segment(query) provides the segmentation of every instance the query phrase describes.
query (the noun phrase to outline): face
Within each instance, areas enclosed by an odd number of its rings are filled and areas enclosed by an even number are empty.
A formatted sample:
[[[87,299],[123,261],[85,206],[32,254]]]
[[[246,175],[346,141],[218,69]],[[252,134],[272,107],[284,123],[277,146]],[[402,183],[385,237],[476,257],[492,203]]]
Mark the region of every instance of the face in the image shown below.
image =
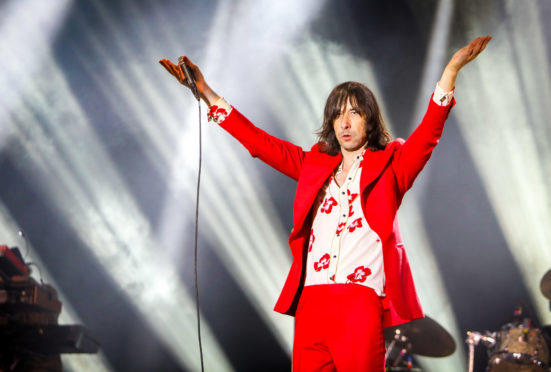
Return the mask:
[[[366,132],[366,122],[356,107],[352,106],[349,100],[348,100],[346,105],[339,115],[334,119],[333,126],[338,142],[341,148],[341,152],[354,152],[365,149],[367,137]]]

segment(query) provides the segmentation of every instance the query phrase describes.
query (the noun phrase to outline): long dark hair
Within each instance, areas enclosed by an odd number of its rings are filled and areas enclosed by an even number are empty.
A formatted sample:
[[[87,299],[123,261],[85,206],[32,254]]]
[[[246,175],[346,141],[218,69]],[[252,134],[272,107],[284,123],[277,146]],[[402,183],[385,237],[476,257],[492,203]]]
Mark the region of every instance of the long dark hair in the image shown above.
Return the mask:
[[[340,113],[346,105],[349,99],[352,106],[356,106],[360,114],[366,121],[366,129],[367,147],[374,151],[384,149],[392,138],[382,118],[381,112],[376,99],[371,90],[366,86],[358,82],[345,82],[336,86],[331,92],[327,99],[324,111],[324,117],[322,126],[318,131],[319,140],[318,144],[321,151],[333,156],[337,155],[340,151],[340,146],[336,137],[333,124],[335,119]]]

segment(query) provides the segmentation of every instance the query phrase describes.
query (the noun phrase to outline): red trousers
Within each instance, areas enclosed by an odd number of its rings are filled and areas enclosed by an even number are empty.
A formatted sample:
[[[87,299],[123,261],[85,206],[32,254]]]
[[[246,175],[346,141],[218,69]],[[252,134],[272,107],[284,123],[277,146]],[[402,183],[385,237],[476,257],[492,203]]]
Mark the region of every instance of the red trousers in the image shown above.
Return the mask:
[[[385,353],[384,336],[382,323],[383,309],[379,296],[370,288],[354,284],[309,285],[304,288],[300,298],[295,317],[295,331],[293,351],[293,372],[320,371],[327,372],[331,371],[348,372],[382,372],[385,368]]]

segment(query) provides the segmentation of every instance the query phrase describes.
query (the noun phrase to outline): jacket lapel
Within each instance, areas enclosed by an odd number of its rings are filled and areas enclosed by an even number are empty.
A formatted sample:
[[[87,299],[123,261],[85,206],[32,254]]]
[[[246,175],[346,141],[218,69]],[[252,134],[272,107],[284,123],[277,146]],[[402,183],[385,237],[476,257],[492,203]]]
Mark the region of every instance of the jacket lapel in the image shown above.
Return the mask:
[[[342,158],[341,154],[334,156],[319,152],[316,148],[309,152],[299,178],[295,196],[293,221],[294,219],[294,227],[290,237],[290,241],[295,239],[301,232],[313,203],[320,189],[340,162]],[[381,174],[396,148],[393,144],[389,144],[385,150],[375,151],[365,151],[362,167],[362,174],[360,182],[360,188],[361,192]]]
[[[379,176],[392,157],[392,155],[397,148],[391,143],[383,150],[375,151],[367,150],[364,154],[362,165],[362,170],[360,182],[360,187],[361,193]]]
[[[299,178],[296,192],[293,218],[294,222],[294,226],[293,235],[299,233],[302,229],[306,219],[319,190],[340,162],[342,157],[340,154],[333,156],[314,150],[312,150],[305,162]]]

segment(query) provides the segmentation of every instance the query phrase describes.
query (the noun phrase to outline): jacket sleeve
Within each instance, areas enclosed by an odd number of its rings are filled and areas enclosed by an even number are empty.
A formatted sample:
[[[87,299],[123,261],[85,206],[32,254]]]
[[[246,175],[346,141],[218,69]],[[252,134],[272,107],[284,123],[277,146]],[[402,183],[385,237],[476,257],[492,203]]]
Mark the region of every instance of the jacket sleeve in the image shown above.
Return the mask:
[[[432,96],[427,111],[423,119],[416,129],[395,153],[392,165],[396,176],[399,189],[403,193],[410,189],[414,181],[429,159],[442,134],[445,122],[451,109],[455,104],[455,98],[448,106],[440,106],[434,102]]]
[[[277,138],[254,126],[247,118],[234,108],[225,120],[219,125],[227,131],[245,147],[253,157],[257,157],[261,160],[275,169],[292,178],[298,180],[303,164],[306,153],[302,148],[291,143]]]

